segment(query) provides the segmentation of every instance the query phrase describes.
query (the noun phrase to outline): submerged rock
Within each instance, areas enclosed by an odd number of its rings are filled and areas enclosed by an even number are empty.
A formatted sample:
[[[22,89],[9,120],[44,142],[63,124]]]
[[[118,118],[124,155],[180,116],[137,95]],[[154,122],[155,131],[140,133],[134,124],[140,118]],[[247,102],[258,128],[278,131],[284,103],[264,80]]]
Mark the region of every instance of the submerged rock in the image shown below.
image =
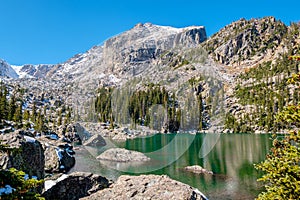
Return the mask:
[[[151,159],[140,152],[134,151],[133,151],[122,148],[112,148],[107,150],[97,157],[97,159],[110,161],[121,162],[132,162],[136,161],[140,162],[143,161],[147,161]]]
[[[196,165],[192,165],[194,166],[188,166],[184,168],[186,171],[190,171],[191,172],[201,174],[199,173],[209,174],[213,174],[213,172],[201,167],[202,166]]]
[[[188,200],[195,200],[208,199],[198,190],[193,188],[188,185],[172,179],[165,175],[160,176],[158,175],[146,175],[134,176],[124,175],[119,177],[117,181],[108,188],[99,191],[89,196],[81,199],[86,200],[111,199],[157,199]]]
[[[45,182],[46,190],[42,195],[46,200],[50,200],[54,199],[59,200],[75,200],[89,195],[96,192],[109,186],[109,181],[104,177],[90,173],[80,172],[75,172],[68,175],[63,175],[55,181],[49,180]]]

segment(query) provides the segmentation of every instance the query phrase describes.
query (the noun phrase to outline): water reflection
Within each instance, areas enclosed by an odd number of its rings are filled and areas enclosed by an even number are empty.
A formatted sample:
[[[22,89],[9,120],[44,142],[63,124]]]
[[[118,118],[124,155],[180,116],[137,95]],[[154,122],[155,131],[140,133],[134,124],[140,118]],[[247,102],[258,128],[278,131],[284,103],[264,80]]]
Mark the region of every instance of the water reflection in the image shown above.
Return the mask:
[[[102,164],[94,158],[104,151],[104,148],[96,149],[90,149],[90,160],[77,159],[77,168],[78,170],[81,162],[89,162],[94,173],[99,173],[112,179],[114,179],[122,174],[134,174],[141,171],[146,170],[148,174],[167,174],[172,178],[188,184],[197,188],[204,193],[211,199],[253,199],[261,189],[256,180],[259,175],[257,171],[253,168],[253,164],[262,161],[269,150],[271,143],[269,139],[270,135],[252,135],[242,134],[222,135],[212,134],[207,137],[203,134],[192,135],[184,134],[158,134],[151,137],[143,138],[139,138],[118,143],[112,143],[105,148],[116,145],[130,150],[134,150],[142,152],[148,155],[152,160],[141,164],[137,166],[130,164],[117,165],[121,171],[127,170],[128,172],[121,172],[109,167],[111,164]],[[196,174],[190,172],[186,172],[183,168],[190,165],[199,165],[214,172],[214,175]],[[160,168],[163,164],[166,167]]]

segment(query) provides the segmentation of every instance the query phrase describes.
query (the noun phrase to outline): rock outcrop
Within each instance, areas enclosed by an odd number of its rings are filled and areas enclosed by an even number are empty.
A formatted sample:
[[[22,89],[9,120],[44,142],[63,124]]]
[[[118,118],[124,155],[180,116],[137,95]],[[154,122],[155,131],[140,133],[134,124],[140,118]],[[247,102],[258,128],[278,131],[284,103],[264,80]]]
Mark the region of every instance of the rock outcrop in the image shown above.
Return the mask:
[[[194,166],[188,166],[184,168],[184,170],[195,173],[200,174],[213,174],[213,172],[201,167],[202,166],[196,165],[192,165]]]
[[[156,175],[148,175],[132,176],[124,175],[119,177],[117,181],[108,188],[99,191],[89,196],[81,199],[86,200],[111,199],[130,199],[134,200],[141,199],[148,199],[152,200],[157,199],[188,200],[194,200],[207,199],[204,195],[196,189],[193,188],[185,184],[171,179],[167,176],[163,175],[162,176]]]
[[[94,147],[98,147],[105,146],[106,144],[106,143],[103,137],[99,134],[95,134],[86,141],[85,141],[83,145],[88,146]]]
[[[66,172],[70,170],[75,164],[75,157],[73,156],[75,153],[73,150],[73,146],[67,143],[59,143],[55,140],[50,140],[46,138],[42,138],[41,141],[45,150],[45,170],[47,173],[62,172]]]
[[[71,123],[72,124],[64,125],[60,126],[57,131],[58,136],[64,141],[70,143],[74,143],[81,144],[82,142],[82,140],[79,134],[78,133],[78,125],[76,122],[75,124]]]
[[[54,200],[52,199],[61,200],[75,200],[89,195],[96,192],[109,186],[109,181],[104,177],[90,173],[79,172],[75,172],[68,175],[64,175],[55,181],[53,180],[46,180],[45,184],[46,186],[46,191],[41,195],[47,200]]]
[[[108,161],[123,162],[139,162],[148,161],[151,159],[142,153],[135,151],[128,150],[123,148],[112,148],[107,150],[98,156],[97,159],[102,160]]]
[[[56,65],[46,64],[33,65],[31,64],[26,64],[22,66],[13,66],[14,70],[16,71],[19,76],[19,78],[44,78],[48,72],[49,71]]]
[[[12,152],[0,152],[0,167],[3,169],[15,168],[23,171],[29,175],[30,177],[35,176],[39,179],[44,179],[44,170],[45,162],[44,149],[39,141],[32,137],[21,134],[17,131],[11,133],[5,134],[0,134],[0,139],[2,144],[7,145],[12,148]]]
[[[275,51],[282,41],[287,30],[287,26],[281,21],[277,20],[273,17],[267,17],[259,19],[252,19],[250,20],[242,19],[231,24],[226,26],[218,32],[205,42],[205,46],[208,51],[213,57],[217,61],[223,64],[228,65],[238,66],[242,65],[247,66],[252,66],[264,60],[266,56],[271,56]]]
[[[18,78],[18,75],[12,67],[5,61],[1,59],[0,60],[0,77],[16,78]]]
[[[176,28],[171,27],[161,26],[154,25],[150,23],[146,23],[144,24],[140,24],[132,29],[121,34],[115,37],[111,38],[104,43],[103,50],[103,54],[106,59],[105,61],[110,67],[111,64],[126,65],[131,65],[143,63],[148,62],[148,63],[160,56],[164,51],[172,49],[178,47],[178,46],[185,47],[195,46],[206,40],[206,35],[205,28],[201,26],[196,27]]]

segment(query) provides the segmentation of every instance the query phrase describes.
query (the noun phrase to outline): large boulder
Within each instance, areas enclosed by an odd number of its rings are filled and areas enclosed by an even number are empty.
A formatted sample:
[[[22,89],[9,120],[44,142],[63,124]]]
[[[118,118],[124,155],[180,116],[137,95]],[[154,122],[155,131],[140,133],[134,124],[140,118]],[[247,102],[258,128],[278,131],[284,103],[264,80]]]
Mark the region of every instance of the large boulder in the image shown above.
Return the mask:
[[[158,175],[148,175],[132,176],[124,175],[119,177],[119,179],[108,188],[97,192],[89,196],[81,199],[86,200],[111,199],[156,199],[189,200],[194,200],[207,199],[200,191],[189,186],[185,184],[174,180],[165,175],[160,176]]]
[[[45,140],[43,140],[43,144],[45,149],[45,171],[49,173],[58,172],[66,172],[70,170],[75,164],[74,151],[72,150],[72,146],[68,144],[57,144],[57,146],[50,143],[45,142]]]
[[[12,150],[8,152],[0,152],[0,167],[3,169],[15,168],[23,171],[30,176],[35,176],[39,179],[44,179],[44,170],[45,162],[44,151],[41,143],[34,138],[29,136],[20,134],[19,131],[16,131],[11,133],[5,134],[0,134],[0,139],[2,144],[9,146]]]
[[[87,196],[100,190],[108,187],[109,185],[109,181],[104,177],[90,173],[79,172],[75,172],[69,175],[64,175],[56,181],[54,181],[50,180],[45,182],[46,190],[42,195],[47,200],[54,200],[52,199],[61,200],[74,200]],[[50,186],[50,188],[46,188]]]
[[[84,143],[85,146],[97,147],[101,147],[106,145],[106,143],[103,137],[99,134],[95,134],[86,141]]]
[[[112,148],[107,150],[98,156],[97,159],[102,160],[108,161],[123,162],[138,162],[147,161],[151,159],[142,153],[141,152],[133,151],[122,148]]]

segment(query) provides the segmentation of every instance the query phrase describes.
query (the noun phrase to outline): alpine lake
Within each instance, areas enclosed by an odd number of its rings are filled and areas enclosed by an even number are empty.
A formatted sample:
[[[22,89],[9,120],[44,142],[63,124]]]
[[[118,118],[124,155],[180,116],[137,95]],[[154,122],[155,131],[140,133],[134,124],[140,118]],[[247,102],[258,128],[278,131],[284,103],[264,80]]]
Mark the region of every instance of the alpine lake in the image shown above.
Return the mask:
[[[257,171],[253,165],[264,160],[272,145],[271,134],[210,134],[188,134],[178,133],[176,134],[157,134],[145,137],[132,139],[122,142],[111,141],[106,139],[106,146],[102,147],[97,147],[79,146],[80,150],[76,151],[76,164],[71,171],[82,171],[95,173],[107,177],[108,179],[115,180],[121,175],[126,174],[132,175],[147,174],[167,175],[173,179],[180,181],[198,189],[210,199],[254,199],[263,189],[263,183],[257,182],[257,178],[262,177],[262,172]],[[138,163],[121,163],[104,161],[100,161],[95,158],[106,150],[114,147],[118,147],[141,152],[152,159],[149,161]],[[215,174],[196,174],[192,172],[185,171],[184,166],[199,165],[208,170],[212,171]]]

